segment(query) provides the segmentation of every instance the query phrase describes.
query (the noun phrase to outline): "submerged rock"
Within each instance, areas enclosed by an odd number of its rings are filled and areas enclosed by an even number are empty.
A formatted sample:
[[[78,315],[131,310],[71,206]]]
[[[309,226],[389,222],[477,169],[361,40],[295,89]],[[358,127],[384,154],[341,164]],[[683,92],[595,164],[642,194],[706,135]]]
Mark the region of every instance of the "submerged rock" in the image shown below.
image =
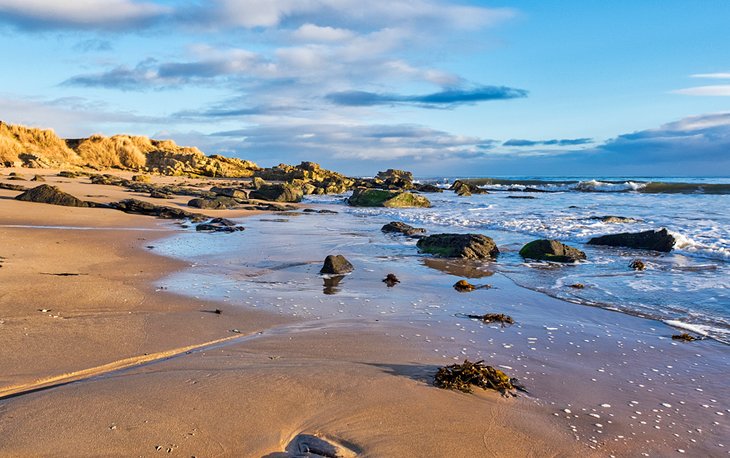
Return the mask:
[[[16,197],[17,200],[73,207],[95,207],[99,205],[92,202],[83,201],[71,195],[60,190],[58,187],[44,184],[24,192]]]
[[[215,218],[206,223],[200,224],[196,226],[196,231],[217,232],[234,232],[243,231],[245,228],[236,224],[236,223],[230,220],[223,218]]]
[[[431,207],[430,201],[425,197],[408,192],[394,191],[364,188],[356,188],[353,192],[352,196],[347,201],[350,206],[363,207],[384,207],[395,208],[418,207]]]
[[[416,228],[407,224],[400,222],[391,222],[384,225],[381,229],[382,232],[389,233],[399,233],[410,237],[417,236],[423,234],[427,231],[422,228]]]
[[[609,215],[604,216],[596,216],[589,218],[594,220],[598,220],[605,223],[612,223],[610,224],[617,223],[615,224],[622,223],[636,223],[642,221],[635,218]]]
[[[590,245],[597,245],[632,248],[658,251],[663,252],[670,252],[676,242],[674,237],[664,228],[658,231],[652,230],[635,233],[623,233],[600,236],[592,239],[587,243]]]
[[[499,250],[493,240],[489,237],[479,234],[435,234],[420,239],[416,245],[422,252],[444,257],[456,257],[468,259],[493,259],[499,254]]]
[[[353,265],[342,255],[330,255],[325,258],[324,264],[319,273],[324,274],[338,275],[345,274],[353,271],[354,269]]]
[[[585,253],[577,249],[564,244],[556,240],[551,240],[541,239],[530,242],[522,247],[519,253],[523,258],[557,262],[574,262],[586,259]]]

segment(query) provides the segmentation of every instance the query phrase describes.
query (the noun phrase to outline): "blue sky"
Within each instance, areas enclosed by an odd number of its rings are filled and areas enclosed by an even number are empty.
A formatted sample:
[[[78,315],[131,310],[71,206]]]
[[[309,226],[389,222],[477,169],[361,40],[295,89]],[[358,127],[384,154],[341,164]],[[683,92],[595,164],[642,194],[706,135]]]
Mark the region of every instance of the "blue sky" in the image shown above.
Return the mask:
[[[722,0],[688,1],[510,1],[500,2],[428,0],[205,0],[193,1],[131,0],[0,0],[0,28],[5,62],[0,77],[0,120],[51,128],[64,137],[125,133],[175,139],[178,143],[200,147],[204,152],[239,156],[266,165],[313,160],[346,173],[371,174],[388,167],[406,168],[422,175],[729,175],[730,155],[730,2]]]

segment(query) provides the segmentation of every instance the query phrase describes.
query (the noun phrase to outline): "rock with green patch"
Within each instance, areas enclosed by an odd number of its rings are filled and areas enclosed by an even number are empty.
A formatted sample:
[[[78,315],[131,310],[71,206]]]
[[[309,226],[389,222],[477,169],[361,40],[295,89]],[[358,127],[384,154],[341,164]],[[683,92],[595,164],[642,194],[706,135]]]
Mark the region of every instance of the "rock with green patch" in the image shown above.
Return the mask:
[[[494,259],[499,254],[499,250],[494,240],[489,237],[479,234],[450,234],[435,234],[422,238],[417,242],[417,246],[422,252],[443,257],[454,257],[468,259]]]
[[[556,240],[551,240],[541,239],[530,242],[524,246],[519,253],[523,258],[555,262],[568,263],[586,259],[585,253],[577,249],[564,244]]]
[[[349,206],[364,207],[383,207],[396,208],[419,207],[427,208],[431,206],[430,201],[425,197],[408,192],[363,188],[356,188],[353,192],[352,196],[348,199]]]

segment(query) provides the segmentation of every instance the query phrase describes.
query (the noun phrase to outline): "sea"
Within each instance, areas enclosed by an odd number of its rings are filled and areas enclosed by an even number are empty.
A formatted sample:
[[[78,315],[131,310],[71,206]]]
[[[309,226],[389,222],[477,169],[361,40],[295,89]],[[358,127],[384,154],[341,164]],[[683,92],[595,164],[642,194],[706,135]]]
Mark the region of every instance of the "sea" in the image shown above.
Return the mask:
[[[401,270],[410,276],[438,282],[427,274],[435,268],[463,278],[503,278],[525,289],[566,301],[662,321],[673,327],[730,344],[730,178],[622,177],[499,177],[470,179],[489,193],[461,197],[448,189],[455,177],[423,177],[416,181],[439,185],[445,192],[425,194],[433,205],[427,209],[360,208],[347,206],[347,195],[307,196],[303,202],[308,208],[329,210],[339,214],[290,212],[254,216],[239,220],[247,230],[233,234],[213,234],[203,239],[190,228],[156,246],[160,253],[189,261],[193,268],[164,280],[166,287],[201,298],[221,300],[317,320],[340,316],[363,316],[365,309],[376,315],[441,314],[445,316],[471,311],[431,297],[425,284],[422,299],[383,302],[381,297],[357,286],[357,281],[377,283],[384,272]],[[484,262],[470,270],[445,266],[418,252],[413,239],[381,233],[380,227],[393,220],[424,228],[430,233],[481,233],[494,239],[501,252],[496,262]],[[665,228],[676,238],[675,248],[669,253],[586,245],[593,236]],[[518,253],[523,244],[539,238],[555,239],[585,251],[588,260],[568,265],[523,260]],[[325,283],[317,273],[325,254],[343,253],[364,271],[365,278]],[[628,265],[637,258],[646,263],[645,271],[635,271]],[[626,222],[605,222],[604,216],[631,218]],[[264,290],[271,301],[260,300]],[[315,300],[299,301],[306,294]],[[580,289],[569,286],[578,283],[585,286]],[[359,309],[345,306],[357,302]]]

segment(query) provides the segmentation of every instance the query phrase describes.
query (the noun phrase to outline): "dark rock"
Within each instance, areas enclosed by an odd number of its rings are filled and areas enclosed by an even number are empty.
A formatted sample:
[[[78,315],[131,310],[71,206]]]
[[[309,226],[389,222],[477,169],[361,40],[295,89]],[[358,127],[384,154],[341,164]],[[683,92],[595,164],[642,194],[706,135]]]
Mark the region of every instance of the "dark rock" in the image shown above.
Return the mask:
[[[426,193],[442,193],[443,189],[435,185],[431,184],[414,184],[413,189],[419,192]]]
[[[685,332],[686,333],[675,334],[677,335],[672,335],[672,340],[677,340],[687,342],[698,340],[697,338]]]
[[[575,289],[584,289],[585,287],[585,285],[581,283],[575,283],[568,286]]]
[[[328,214],[338,214],[338,212],[336,211],[325,209],[316,210],[316,209],[307,208],[303,210],[303,213],[307,213]]]
[[[16,197],[16,200],[42,203],[65,206],[76,207],[95,207],[99,205],[92,202],[83,201],[71,195],[60,190],[58,187],[44,184],[24,192]]]
[[[454,289],[459,292],[470,292],[476,289],[476,287],[465,280],[458,280],[453,286]]]
[[[488,191],[482,189],[477,186],[461,180],[456,180],[449,189],[454,191],[457,195],[462,196],[469,196],[473,194],[488,194]]]
[[[5,183],[0,183],[0,189],[4,189],[16,191],[25,191],[29,189],[25,186],[20,185]]]
[[[355,269],[353,266],[344,256],[340,255],[330,255],[325,258],[324,264],[319,273],[328,274],[339,275],[351,272]]]
[[[234,222],[230,220],[223,218],[215,218],[206,223],[200,224],[196,226],[196,231],[223,232],[235,232],[242,231],[245,229],[243,226],[239,226]]]
[[[253,199],[276,202],[300,202],[304,196],[301,188],[285,183],[283,184],[279,184],[263,185],[250,193],[250,197]]]
[[[158,190],[153,190],[149,193],[151,198],[164,199],[172,199],[173,197],[172,195]]]
[[[235,188],[213,187],[209,190],[214,193],[218,196],[222,196],[227,197],[239,199],[249,199],[249,192],[246,190]]]
[[[632,248],[667,252],[671,251],[676,241],[674,237],[664,228],[658,231],[651,230],[637,233],[622,233],[602,236],[591,239],[588,243],[590,245],[597,245]]]
[[[360,207],[384,207],[395,208],[418,207],[430,207],[431,205],[429,200],[422,196],[416,195],[409,192],[394,191],[364,188],[356,188],[353,192],[352,196],[347,201],[349,205]]]
[[[157,205],[135,199],[126,199],[119,202],[110,203],[110,207],[127,213],[154,216],[165,219],[189,219],[195,222],[201,222],[209,218],[202,214],[189,212],[178,208]]]
[[[510,195],[506,197],[508,198],[515,199],[534,199],[537,197],[531,196],[522,196],[514,195]]]
[[[543,239],[530,242],[524,246],[519,253],[522,257],[532,259],[556,262],[577,262],[575,261],[586,259],[585,253],[575,248],[566,245],[556,240],[550,240]]]
[[[46,181],[44,176],[40,175],[35,175],[30,181],[40,182],[44,182]]]
[[[205,209],[225,209],[236,208],[241,205],[240,201],[230,197],[220,196],[212,199],[206,198],[197,198],[193,199],[188,202],[188,206],[196,208]]]
[[[381,229],[382,232],[389,233],[400,233],[404,235],[412,237],[417,236],[424,234],[426,230],[422,228],[416,228],[404,223],[400,222],[391,222],[384,225]]]
[[[423,252],[444,257],[457,257],[469,259],[493,259],[499,254],[499,250],[493,240],[489,237],[479,234],[435,234],[420,239],[416,246]]]
[[[629,265],[630,268],[637,271],[641,271],[645,270],[646,267],[644,262],[638,259],[632,261]]]
[[[77,172],[69,171],[60,171],[57,175],[57,176],[67,178],[77,178],[81,175]]]
[[[396,285],[398,283],[400,283],[400,281],[395,275],[395,274],[391,273],[387,274],[386,278],[382,280],[385,284],[386,282],[387,287],[392,287]]]

